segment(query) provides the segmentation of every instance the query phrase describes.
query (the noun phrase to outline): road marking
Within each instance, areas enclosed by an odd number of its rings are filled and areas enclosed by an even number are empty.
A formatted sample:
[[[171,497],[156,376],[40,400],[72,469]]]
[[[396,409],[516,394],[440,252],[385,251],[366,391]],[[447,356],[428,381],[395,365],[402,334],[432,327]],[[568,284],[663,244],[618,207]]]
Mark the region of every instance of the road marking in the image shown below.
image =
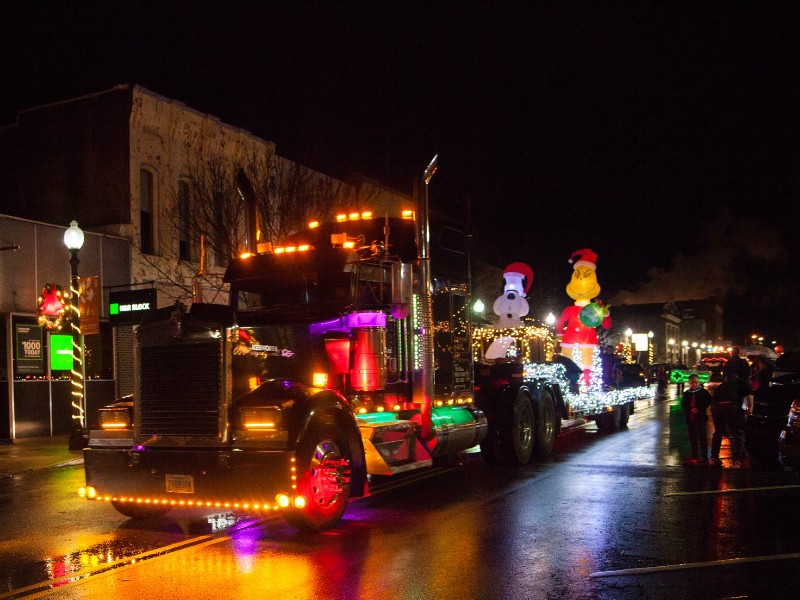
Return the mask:
[[[683,563],[650,567],[624,569],[612,571],[602,571],[589,574],[593,578],[611,577],[646,574],[659,572],[711,567],[727,566],[748,563],[782,560],[791,560],[800,558],[800,552],[790,554],[748,557],[691,563]]]
[[[747,488],[736,488],[717,490],[712,490],[688,492],[674,492],[664,494],[664,497],[681,496],[706,495],[720,494],[739,493],[776,490],[799,489],[800,485],[794,484],[793,485],[757,487]]]

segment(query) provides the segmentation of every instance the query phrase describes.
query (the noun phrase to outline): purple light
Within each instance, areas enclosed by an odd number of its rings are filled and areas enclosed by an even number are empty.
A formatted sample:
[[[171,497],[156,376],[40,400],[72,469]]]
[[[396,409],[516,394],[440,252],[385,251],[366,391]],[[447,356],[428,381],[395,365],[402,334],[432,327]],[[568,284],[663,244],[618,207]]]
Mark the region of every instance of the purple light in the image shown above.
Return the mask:
[[[319,335],[329,331],[346,331],[347,329],[344,325],[341,318],[337,318],[321,322],[313,323],[309,325],[309,331],[311,335]]]
[[[379,311],[374,311],[372,312],[364,312],[352,313],[348,315],[348,324],[349,328],[362,327],[386,327],[386,314]]]

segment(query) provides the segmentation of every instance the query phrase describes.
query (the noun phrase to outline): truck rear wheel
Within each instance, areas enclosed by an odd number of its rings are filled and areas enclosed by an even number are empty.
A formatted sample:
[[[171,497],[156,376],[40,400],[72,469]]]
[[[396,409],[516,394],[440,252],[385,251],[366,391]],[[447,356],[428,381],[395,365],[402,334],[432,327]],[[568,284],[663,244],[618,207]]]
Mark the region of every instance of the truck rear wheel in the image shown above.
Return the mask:
[[[125,502],[111,501],[112,506],[121,514],[132,519],[144,519],[158,517],[167,514],[170,510],[171,506],[161,505],[144,504]]]
[[[485,439],[480,444],[481,455],[488,464],[496,465],[504,462],[500,444],[500,434],[497,425],[491,417],[489,420],[489,427]]]
[[[319,531],[334,527],[340,521],[351,493],[351,465],[352,459],[348,446],[340,429],[332,425],[325,425],[312,428],[301,442],[297,456],[297,487],[296,496],[305,497],[305,506],[288,509],[284,514],[288,522],[301,529]]]
[[[525,464],[530,461],[533,452],[535,417],[530,396],[520,389],[512,407],[511,427],[503,435],[503,446],[508,449],[510,461],[516,464]]]
[[[557,419],[554,399],[549,391],[544,390],[541,394],[538,406],[538,413],[535,420],[535,436],[533,448],[533,454],[539,458],[546,458],[551,455],[557,431]]]

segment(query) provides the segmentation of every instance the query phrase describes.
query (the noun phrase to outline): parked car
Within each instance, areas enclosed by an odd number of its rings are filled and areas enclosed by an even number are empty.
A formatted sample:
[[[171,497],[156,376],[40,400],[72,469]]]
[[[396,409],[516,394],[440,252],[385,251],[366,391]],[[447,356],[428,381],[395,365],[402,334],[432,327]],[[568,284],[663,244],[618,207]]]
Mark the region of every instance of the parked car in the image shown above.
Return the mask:
[[[704,353],[701,357],[701,359],[693,368],[698,371],[705,371],[709,373],[709,382],[722,382],[724,379],[724,369],[728,359],[729,355],[722,353]]]
[[[786,423],[790,421],[790,409],[800,396],[800,352],[786,352],[775,361],[775,367],[768,387],[763,394],[756,394],[752,412],[747,418],[745,432],[746,446],[749,454],[762,460],[776,460],[785,453],[796,453],[796,464],[800,464],[797,460],[800,456],[800,421],[794,428]]]
[[[622,380],[619,386],[621,388],[642,387],[648,385],[647,377],[643,366],[638,363],[619,363],[618,366],[622,374]]]

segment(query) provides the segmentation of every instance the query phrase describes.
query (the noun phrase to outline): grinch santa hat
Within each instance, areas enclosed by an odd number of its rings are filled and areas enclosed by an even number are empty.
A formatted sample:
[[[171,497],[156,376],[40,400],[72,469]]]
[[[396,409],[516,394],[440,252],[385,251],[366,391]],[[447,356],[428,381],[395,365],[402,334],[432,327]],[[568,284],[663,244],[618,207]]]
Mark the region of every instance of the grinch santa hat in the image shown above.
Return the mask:
[[[573,270],[580,266],[588,266],[594,270],[596,269],[597,255],[596,253],[589,249],[580,249],[573,252],[569,260],[569,263],[573,264]]]
[[[525,298],[532,283],[534,273],[531,267],[524,263],[520,262],[515,262],[508,265],[503,272],[505,283],[504,292],[507,293],[513,290]],[[523,279],[524,281],[524,290],[523,287]]]

